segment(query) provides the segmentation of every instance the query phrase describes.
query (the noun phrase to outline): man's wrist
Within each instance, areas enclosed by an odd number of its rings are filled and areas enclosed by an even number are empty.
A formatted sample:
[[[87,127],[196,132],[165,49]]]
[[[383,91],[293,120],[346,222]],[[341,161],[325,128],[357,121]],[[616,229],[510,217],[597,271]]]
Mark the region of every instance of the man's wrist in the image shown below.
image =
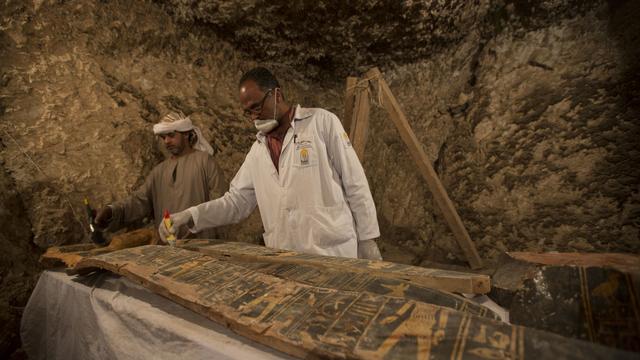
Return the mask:
[[[105,208],[107,212],[107,216],[106,221],[109,222],[112,220],[113,216],[113,206],[110,204],[109,204],[105,206]]]

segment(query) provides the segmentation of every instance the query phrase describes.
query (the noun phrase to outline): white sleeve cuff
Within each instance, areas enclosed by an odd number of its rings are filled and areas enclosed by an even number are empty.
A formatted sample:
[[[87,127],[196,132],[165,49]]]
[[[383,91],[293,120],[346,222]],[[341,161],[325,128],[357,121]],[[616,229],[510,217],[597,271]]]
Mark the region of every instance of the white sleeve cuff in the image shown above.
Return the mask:
[[[192,228],[188,226],[188,230],[192,233],[197,233],[198,231],[198,226],[199,212],[196,206],[194,206],[189,208],[185,211],[188,211],[191,215],[192,220],[194,225]]]

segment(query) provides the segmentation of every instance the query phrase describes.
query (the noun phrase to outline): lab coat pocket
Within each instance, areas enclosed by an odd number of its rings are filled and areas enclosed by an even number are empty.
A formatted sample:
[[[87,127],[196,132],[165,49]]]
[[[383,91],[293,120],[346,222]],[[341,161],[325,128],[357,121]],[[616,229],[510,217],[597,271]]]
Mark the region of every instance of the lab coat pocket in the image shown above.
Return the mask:
[[[356,238],[355,230],[353,224],[353,219],[349,210],[345,205],[337,205],[339,206],[324,207],[318,206],[305,209],[306,224],[304,224],[311,240],[316,246],[323,247],[329,247],[339,245]]]
[[[268,247],[280,249],[296,249],[296,244],[291,240],[296,239],[295,232],[291,227],[290,213],[288,211],[282,210],[279,216],[271,221],[267,221],[265,225],[265,231],[263,234],[263,238],[266,246]]]

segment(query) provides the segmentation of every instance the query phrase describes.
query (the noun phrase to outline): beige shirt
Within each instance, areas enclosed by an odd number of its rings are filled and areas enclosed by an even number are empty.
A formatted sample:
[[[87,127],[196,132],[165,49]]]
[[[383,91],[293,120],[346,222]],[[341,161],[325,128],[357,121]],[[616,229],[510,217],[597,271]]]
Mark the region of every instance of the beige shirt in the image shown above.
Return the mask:
[[[193,152],[176,158],[169,158],[155,167],[146,179],[144,184],[126,200],[117,202],[111,205],[113,213],[109,230],[114,231],[130,223],[141,220],[146,217],[153,217],[156,230],[160,224],[165,208],[172,214],[219,197],[223,195],[227,188],[222,171],[212,156],[200,151]],[[189,235],[188,230],[185,228],[177,230],[178,239],[188,236],[192,238],[218,238],[215,229],[208,230]]]

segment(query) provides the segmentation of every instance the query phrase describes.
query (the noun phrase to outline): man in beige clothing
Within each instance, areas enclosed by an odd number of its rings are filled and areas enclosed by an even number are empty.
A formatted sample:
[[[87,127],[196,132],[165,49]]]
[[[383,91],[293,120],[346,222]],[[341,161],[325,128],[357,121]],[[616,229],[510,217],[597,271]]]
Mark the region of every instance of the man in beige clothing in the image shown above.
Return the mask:
[[[177,113],[170,113],[154,126],[154,134],[160,137],[171,156],[154,168],[146,179],[144,184],[128,198],[109,205],[100,210],[96,217],[96,225],[114,232],[129,223],[153,216],[156,229],[162,220],[164,210],[175,213],[219,197],[223,195],[227,187],[221,170],[213,158],[213,150],[202,134],[199,128],[194,126],[189,118]],[[206,238],[217,238],[217,232],[211,230],[189,235],[189,237]],[[183,238],[190,234],[188,229],[184,227],[177,231],[178,238]]]

